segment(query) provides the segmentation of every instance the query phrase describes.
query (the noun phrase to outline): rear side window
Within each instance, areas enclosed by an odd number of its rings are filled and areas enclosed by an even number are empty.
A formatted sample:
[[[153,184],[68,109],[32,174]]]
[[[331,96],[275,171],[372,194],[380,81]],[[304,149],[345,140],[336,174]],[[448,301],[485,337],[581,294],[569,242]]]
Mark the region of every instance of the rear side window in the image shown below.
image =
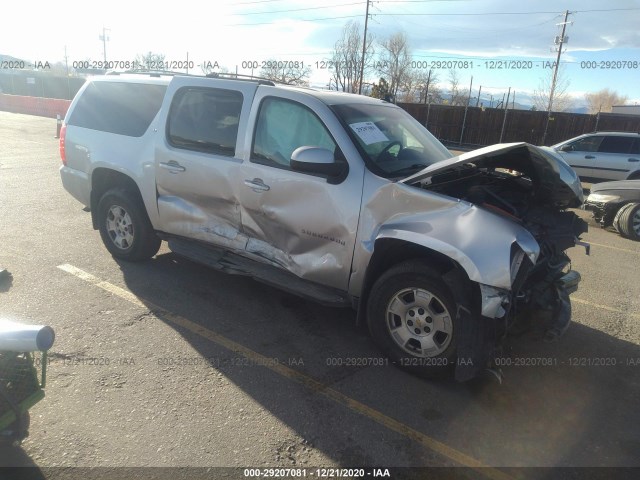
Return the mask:
[[[614,136],[606,136],[602,142],[599,148],[599,152],[608,153],[620,153],[625,154],[630,152],[634,142],[634,137]]]
[[[239,121],[243,102],[243,95],[237,91],[212,88],[202,88],[186,87],[181,89],[174,95],[167,124],[167,137],[170,144],[175,147],[228,156],[234,156],[238,132]]]
[[[119,82],[91,82],[82,94],[70,116],[67,124],[111,133],[136,137],[140,137],[145,133],[161,106],[166,90],[166,85]]]

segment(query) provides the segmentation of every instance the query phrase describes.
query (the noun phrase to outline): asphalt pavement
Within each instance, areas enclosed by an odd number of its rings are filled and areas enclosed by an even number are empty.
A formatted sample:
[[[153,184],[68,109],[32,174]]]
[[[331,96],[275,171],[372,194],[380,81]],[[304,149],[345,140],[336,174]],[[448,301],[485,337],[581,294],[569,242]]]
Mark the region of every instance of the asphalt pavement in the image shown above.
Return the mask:
[[[102,245],[99,234],[91,228],[90,214],[61,187],[55,120],[0,112],[0,265],[13,275],[0,283],[0,317],[53,326],[57,334],[50,358],[46,398],[32,409],[30,435],[20,447],[0,447],[0,466],[31,466],[43,478],[85,478],[86,471],[70,467],[156,467],[207,467],[304,468],[307,476],[323,476],[317,468],[467,467],[460,470],[436,470],[476,478],[545,478],[546,472],[518,467],[640,467],[640,244],[599,228],[592,222],[584,239],[593,245],[590,257],[580,247],[570,250],[574,268],[582,274],[580,289],[573,296],[573,324],[557,343],[543,343],[535,333],[513,339],[503,362],[504,383],[486,380],[466,384],[423,380],[388,365],[363,328],[356,326],[354,311],[322,307],[246,278],[213,271],[175,256],[164,247],[152,261],[135,264],[115,261]],[[247,479],[251,472],[231,469],[229,475]],[[586,478],[600,471],[584,470]]]

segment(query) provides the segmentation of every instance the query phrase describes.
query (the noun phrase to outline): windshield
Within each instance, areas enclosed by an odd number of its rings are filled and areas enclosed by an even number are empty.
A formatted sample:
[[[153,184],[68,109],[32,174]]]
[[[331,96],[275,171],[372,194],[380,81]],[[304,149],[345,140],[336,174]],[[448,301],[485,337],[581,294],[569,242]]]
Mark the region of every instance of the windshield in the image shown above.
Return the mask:
[[[442,144],[411,116],[401,108],[391,105],[342,104],[332,106],[335,112],[349,128],[351,134],[364,154],[367,165],[374,173],[388,178],[395,177],[404,177],[417,172],[430,165],[453,156]]]

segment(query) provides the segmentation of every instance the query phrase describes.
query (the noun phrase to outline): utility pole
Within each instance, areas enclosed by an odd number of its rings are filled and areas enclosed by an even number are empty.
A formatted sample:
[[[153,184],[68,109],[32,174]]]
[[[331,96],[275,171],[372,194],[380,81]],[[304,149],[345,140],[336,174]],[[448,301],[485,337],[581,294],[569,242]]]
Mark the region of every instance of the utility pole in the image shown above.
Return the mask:
[[[466,124],[466,121],[469,104],[471,99],[471,95],[473,82],[473,76],[471,76],[471,80],[470,85],[468,98],[465,107],[463,121],[459,142],[459,145],[462,145],[462,142]]]
[[[64,49],[65,55],[64,53],[66,71],[66,75],[68,78],[69,74],[68,60],[67,51],[67,47],[65,44]]]
[[[106,42],[110,40],[106,33],[107,31],[111,31],[103,26],[102,33],[99,37],[100,41],[101,39],[103,43],[103,57],[105,65],[107,63]]]
[[[424,103],[427,103],[427,98],[429,95],[430,80],[432,71],[431,68],[428,73],[426,88],[424,99]]]
[[[362,90],[364,70],[365,56],[366,52],[367,36],[368,21],[370,0],[367,0],[366,9],[365,23],[364,28],[363,43],[361,63],[360,72],[360,78],[359,85],[358,94],[362,94]]]
[[[561,57],[563,44],[568,42],[568,37],[565,37],[566,26],[568,23],[569,10],[566,9],[563,22],[556,25],[558,26],[562,25],[562,32],[560,36],[555,38],[554,44],[558,45],[557,50],[557,57],[554,70],[549,98],[549,101],[547,111],[547,119],[542,140],[542,144],[544,145],[546,139],[553,103],[553,97],[555,92],[557,76]]]
[[[504,103],[504,114],[502,127],[500,136],[499,143],[502,143],[502,141],[504,134],[508,109],[509,99],[510,95],[511,87],[509,87],[508,95],[507,96],[506,103]]]

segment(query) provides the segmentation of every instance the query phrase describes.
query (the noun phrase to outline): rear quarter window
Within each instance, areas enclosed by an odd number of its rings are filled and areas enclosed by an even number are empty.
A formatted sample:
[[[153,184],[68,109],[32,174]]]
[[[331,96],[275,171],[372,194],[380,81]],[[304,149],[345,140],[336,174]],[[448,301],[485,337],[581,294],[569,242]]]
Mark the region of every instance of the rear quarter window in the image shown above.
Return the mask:
[[[602,142],[599,148],[598,152],[609,153],[618,153],[625,154],[630,153],[632,147],[634,142],[634,137],[614,136],[606,136]]]
[[[78,101],[67,123],[71,125],[117,134],[135,137],[140,137],[145,133],[161,106],[166,90],[166,85],[119,82],[93,82],[87,86]]]

